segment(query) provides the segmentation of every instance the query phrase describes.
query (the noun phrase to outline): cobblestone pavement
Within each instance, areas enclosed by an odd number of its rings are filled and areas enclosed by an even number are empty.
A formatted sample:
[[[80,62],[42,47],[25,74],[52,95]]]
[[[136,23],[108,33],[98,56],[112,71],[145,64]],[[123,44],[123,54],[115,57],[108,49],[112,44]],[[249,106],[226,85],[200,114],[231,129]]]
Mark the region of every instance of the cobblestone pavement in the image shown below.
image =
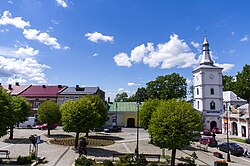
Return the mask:
[[[29,129],[15,129],[14,137],[19,139],[15,141],[8,141],[8,136],[0,137],[0,148],[4,148],[10,150],[10,158],[16,158],[20,155],[24,156],[28,155],[29,151],[30,143],[28,137],[32,134],[42,135],[41,136],[42,141],[39,145],[39,156],[45,156],[47,163],[39,165],[58,166],[71,166],[74,161],[78,155],[73,147],[68,147],[57,145],[49,144],[48,140],[60,135],[74,135],[74,133],[64,133],[60,127],[57,129],[51,131],[52,138],[46,137],[47,131],[43,131],[35,129],[27,130]],[[119,138],[115,144],[109,146],[97,147],[88,147],[88,158],[90,158],[101,161],[105,159],[109,159],[112,160],[112,154],[120,152],[121,153],[133,153],[135,149],[136,145],[136,129],[123,128],[123,132],[119,133],[89,133],[91,134],[108,135],[115,136]],[[198,143],[194,143],[191,147],[181,150],[177,150],[176,160],[177,164],[179,162],[178,158],[183,157],[190,156],[194,152],[197,154],[198,158],[196,161],[197,165],[214,165],[213,162],[219,159],[214,156],[212,152],[220,150],[213,148],[208,147],[208,152],[201,151],[196,149]],[[162,150],[148,143],[149,140],[147,132],[141,129],[140,128],[139,143],[139,152],[146,154],[162,154]],[[231,160],[234,161],[229,163],[229,166],[246,166],[250,165],[250,159],[242,157],[236,157],[231,155]],[[225,134],[218,134],[216,137],[219,142],[225,142]],[[244,144],[240,144],[245,148],[250,149],[248,145]],[[171,151],[166,150],[165,154],[171,155]],[[220,151],[223,155],[224,159],[226,159],[226,153]]]

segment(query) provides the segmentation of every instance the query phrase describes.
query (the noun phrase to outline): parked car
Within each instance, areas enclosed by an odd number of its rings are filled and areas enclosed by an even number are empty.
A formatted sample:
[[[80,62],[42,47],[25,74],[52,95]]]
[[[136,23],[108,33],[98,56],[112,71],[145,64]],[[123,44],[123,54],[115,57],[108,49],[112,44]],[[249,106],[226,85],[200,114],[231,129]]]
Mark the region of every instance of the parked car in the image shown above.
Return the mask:
[[[203,135],[211,135],[211,131],[210,130],[205,128],[204,130],[203,128]]]
[[[244,141],[246,141],[246,143],[250,144],[250,138],[248,138]]]
[[[209,147],[217,147],[218,143],[217,142],[214,138],[210,137],[203,137],[199,140],[200,144],[204,144],[204,145],[208,144]]]
[[[46,124],[41,124],[36,126],[36,128],[40,130],[44,130],[48,129],[48,125],[45,123]],[[51,124],[50,127],[50,129],[54,129],[58,126],[55,124]]]
[[[216,133],[217,134],[221,134],[222,133],[221,129],[220,129],[216,127],[215,126],[212,130],[212,132]]]
[[[193,131],[193,136],[194,134],[193,139],[194,142],[200,142],[198,141],[202,138],[200,132],[198,131]]]
[[[239,155],[239,156],[243,154],[244,153],[244,149],[239,145],[236,143],[230,142],[229,144],[229,152],[233,155]],[[218,149],[224,152],[227,152],[227,146],[228,144],[225,142],[223,143],[219,145],[218,144]]]
[[[119,126],[109,126],[105,128],[104,127],[104,132],[121,132],[122,128]]]
[[[97,127],[92,130],[95,132],[100,132],[104,131],[104,127]]]

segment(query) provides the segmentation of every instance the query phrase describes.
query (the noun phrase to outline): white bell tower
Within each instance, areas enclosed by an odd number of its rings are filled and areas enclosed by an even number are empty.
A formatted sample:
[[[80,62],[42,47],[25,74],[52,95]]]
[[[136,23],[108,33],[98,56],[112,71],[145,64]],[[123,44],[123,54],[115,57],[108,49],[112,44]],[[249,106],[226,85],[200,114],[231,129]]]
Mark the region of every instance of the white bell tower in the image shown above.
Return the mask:
[[[205,34],[203,45],[202,56],[199,67],[193,70],[194,104],[194,108],[202,112],[203,120],[203,128],[206,128],[212,130],[214,126],[215,127],[222,128],[222,123],[220,115],[223,113],[223,101],[222,78],[222,68],[215,66],[213,60],[211,59],[209,47],[209,43],[208,43],[206,35]]]

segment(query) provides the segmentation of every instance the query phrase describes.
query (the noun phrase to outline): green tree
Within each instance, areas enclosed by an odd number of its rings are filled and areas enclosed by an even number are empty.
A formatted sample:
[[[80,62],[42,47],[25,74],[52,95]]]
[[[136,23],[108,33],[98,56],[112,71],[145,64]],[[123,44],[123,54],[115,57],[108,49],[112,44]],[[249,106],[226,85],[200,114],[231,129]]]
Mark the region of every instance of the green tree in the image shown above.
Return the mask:
[[[140,122],[140,126],[147,130],[150,122],[151,117],[153,112],[157,110],[156,109],[159,105],[160,104],[160,100],[158,99],[148,99],[148,100],[144,102],[140,108],[139,115]]]
[[[107,110],[103,102],[98,96],[92,95],[86,95],[74,102],[75,101],[68,101],[63,104],[60,109],[62,113],[62,119],[63,129],[67,132],[76,132],[75,147],[76,149],[78,144],[79,134],[82,132],[86,133],[86,137],[88,133],[88,132],[96,127],[100,127],[101,126],[105,123],[107,116]]]
[[[143,102],[148,99],[147,90],[146,88],[142,87],[140,88],[138,88],[136,94],[135,92],[135,97],[136,99],[140,99],[140,102]]]
[[[126,102],[128,97],[127,93],[125,92],[120,93],[122,94],[117,94],[114,100],[117,102]]]
[[[174,98],[186,98],[187,88],[187,86],[186,79],[176,73],[171,73],[173,74],[162,76],[158,76],[156,79],[156,80],[148,82],[146,85],[147,96],[150,98],[156,98],[166,100]]]
[[[10,94],[8,94],[6,90],[1,87],[0,88],[0,137],[1,137],[7,134],[7,130],[8,130],[11,125],[12,127],[13,112],[11,108],[11,98]]]
[[[235,80],[233,76],[231,76],[223,75],[222,80],[223,87],[223,91],[235,91],[235,81],[233,80]]]
[[[181,100],[174,99],[166,101],[162,101],[155,112],[153,112],[150,122],[149,129],[149,133],[152,139],[153,144],[162,148],[167,148],[172,150],[171,161],[171,165],[174,166],[175,164],[176,149],[180,149],[184,147],[189,145],[194,136],[193,131],[199,131],[202,125],[202,121],[201,114],[196,111],[192,106],[193,105]]]
[[[18,96],[14,96],[12,97],[11,98],[11,107],[13,111],[13,121],[12,119],[13,124],[14,125],[10,126],[10,139],[13,139],[13,126],[17,124],[21,123],[27,120],[27,117],[30,115],[31,111],[31,105],[24,97]]]
[[[61,118],[61,113],[59,107],[55,102],[51,100],[47,100],[40,105],[38,109],[38,120],[43,123],[47,123],[48,127],[48,135],[50,135],[51,126],[52,124],[56,124],[60,122]]]

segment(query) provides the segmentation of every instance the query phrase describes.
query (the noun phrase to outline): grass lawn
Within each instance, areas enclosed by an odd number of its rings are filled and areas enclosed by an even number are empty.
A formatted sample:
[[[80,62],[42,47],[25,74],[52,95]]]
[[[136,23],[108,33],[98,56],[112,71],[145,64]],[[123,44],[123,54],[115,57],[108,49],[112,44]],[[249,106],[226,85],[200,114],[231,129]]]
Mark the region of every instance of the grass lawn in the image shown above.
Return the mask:
[[[237,138],[230,138],[230,140],[237,141],[237,142],[246,143],[245,139]]]

